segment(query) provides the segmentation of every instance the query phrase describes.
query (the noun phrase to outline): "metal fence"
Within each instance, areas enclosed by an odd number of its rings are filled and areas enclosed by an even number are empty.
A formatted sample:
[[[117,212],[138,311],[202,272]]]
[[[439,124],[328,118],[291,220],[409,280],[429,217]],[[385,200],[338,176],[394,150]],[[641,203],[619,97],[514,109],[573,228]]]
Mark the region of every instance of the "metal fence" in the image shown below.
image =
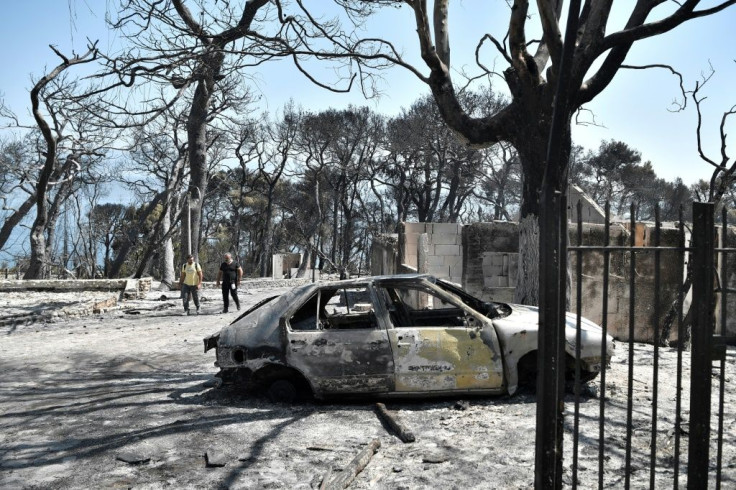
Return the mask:
[[[661,246],[661,225],[658,211],[654,225],[653,246],[636,246],[634,212],[632,206],[629,245],[610,245],[610,211],[607,205],[603,246],[584,245],[583,225],[579,217],[576,239],[572,238],[568,251],[576,282],[577,294],[572,309],[580,318],[582,309],[583,265],[587,254],[603,255],[602,318],[598,319],[606,334],[608,317],[610,263],[612,254],[625,255],[628,268],[629,308],[629,334],[627,340],[618,344],[614,365],[601,369],[598,398],[586,395],[577,367],[573,394],[568,396],[565,416],[564,449],[537,447],[538,451],[556,450],[557,457],[571,460],[569,486],[578,488],[582,470],[597,472],[597,488],[736,488],[736,429],[733,407],[725,401],[726,382],[735,383],[736,351],[725,346],[735,339],[726,337],[728,295],[729,257],[736,249],[729,247],[725,209],[722,213],[720,227],[716,226],[713,204],[695,203],[693,210],[691,235],[687,241],[686,223],[680,215],[677,245]],[[654,287],[652,303],[652,343],[636,342],[634,319],[637,305],[637,264],[644,256],[653,261]],[[686,273],[673,303],[662,301],[661,270],[672,265],[676,259]],[[663,335],[669,338],[667,321],[677,330],[675,347],[668,347]],[[609,382],[610,369],[619,369],[625,387]],[[689,313],[682,308],[688,291],[692,296]],[[724,465],[724,447],[729,448],[730,460]],[[724,430],[724,412],[729,411],[725,419],[731,430]],[[577,353],[579,357],[580,331],[578,327]],[[662,381],[662,372],[668,373],[667,381]],[[585,456],[585,468],[581,462],[581,455]],[[603,344],[602,358],[607,350]]]

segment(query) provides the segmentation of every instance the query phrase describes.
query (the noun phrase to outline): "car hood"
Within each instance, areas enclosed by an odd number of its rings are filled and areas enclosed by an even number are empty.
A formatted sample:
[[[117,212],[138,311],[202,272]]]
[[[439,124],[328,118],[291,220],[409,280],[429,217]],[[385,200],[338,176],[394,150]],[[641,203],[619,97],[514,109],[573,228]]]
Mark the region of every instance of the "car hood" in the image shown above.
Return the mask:
[[[525,305],[515,304],[509,304],[512,313],[507,316],[491,320],[497,328],[502,328],[510,333],[531,329],[538,330],[539,318],[539,308]],[[600,333],[602,330],[600,326],[582,316],[580,319],[581,330],[593,333]],[[571,312],[566,312],[566,327],[575,330],[577,325],[577,315]]]

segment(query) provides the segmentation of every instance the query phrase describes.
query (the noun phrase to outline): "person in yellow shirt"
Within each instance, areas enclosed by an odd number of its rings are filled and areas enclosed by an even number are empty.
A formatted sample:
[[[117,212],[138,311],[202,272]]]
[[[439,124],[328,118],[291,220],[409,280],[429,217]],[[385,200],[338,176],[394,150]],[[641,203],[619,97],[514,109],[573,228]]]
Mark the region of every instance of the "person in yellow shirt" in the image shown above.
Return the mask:
[[[196,314],[199,314],[200,306],[198,292],[201,287],[203,279],[203,272],[201,266],[194,261],[194,255],[187,255],[187,261],[182,267],[180,280],[184,310],[187,315],[191,315],[189,308],[189,295],[191,294],[193,300],[196,308]]]

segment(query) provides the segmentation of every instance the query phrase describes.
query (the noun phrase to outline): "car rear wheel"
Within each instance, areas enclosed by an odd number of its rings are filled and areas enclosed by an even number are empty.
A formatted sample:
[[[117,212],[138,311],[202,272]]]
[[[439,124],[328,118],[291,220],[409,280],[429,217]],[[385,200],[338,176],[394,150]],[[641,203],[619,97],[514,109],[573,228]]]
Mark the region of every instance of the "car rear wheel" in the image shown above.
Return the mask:
[[[312,394],[311,388],[308,382],[299,371],[281,365],[271,364],[254,373],[252,377],[253,386],[264,394],[272,401],[286,403],[290,403],[307,398]]]
[[[294,383],[288,379],[277,379],[268,386],[266,393],[270,400],[274,402],[287,403],[292,403],[297,400],[299,393]]]

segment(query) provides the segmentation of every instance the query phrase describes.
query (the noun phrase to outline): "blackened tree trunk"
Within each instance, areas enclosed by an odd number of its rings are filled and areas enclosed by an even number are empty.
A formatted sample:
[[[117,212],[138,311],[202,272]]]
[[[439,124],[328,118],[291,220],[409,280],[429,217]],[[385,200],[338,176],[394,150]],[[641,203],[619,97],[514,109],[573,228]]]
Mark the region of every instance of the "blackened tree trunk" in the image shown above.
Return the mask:
[[[62,206],[67,200],[73,191],[74,187],[74,179],[77,167],[74,160],[80,156],[72,154],[67,156],[65,165],[61,173],[62,180],[56,184],[58,187],[54,196],[48,207],[48,213],[46,223],[46,250],[45,254],[48,259],[53,259],[53,248],[55,240],[56,227],[61,211]]]
[[[128,226],[124,233],[125,237],[111,265],[109,272],[109,277],[118,277],[130,253],[138,243],[138,237],[144,229],[146,222],[156,209],[163,199],[163,193],[158,193],[153,200],[146,205],[145,209],[141,212],[136,221]]]
[[[2,249],[12,233],[14,229],[23,219],[34,206],[36,203],[35,195],[31,194],[27,198],[9,217],[4,221],[2,227],[0,227],[0,249]]]
[[[189,213],[187,234],[182,233],[182,249],[198,258],[200,234],[200,228],[202,217],[202,208],[208,181],[207,150],[207,133],[209,110],[215,86],[215,78],[218,77],[224,60],[224,55],[218,51],[207,57],[203,63],[203,78],[198,81],[187,122],[190,176],[190,181],[187,193],[189,201]],[[191,243],[191,250],[187,249]]]
[[[267,200],[266,209],[263,217],[264,221],[264,226],[261,247],[260,270],[260,277],[268,277],[270,263],[270,259],[273,253],[273,236],[274,232],[273,221],[273,192],[269,191],[266,196]]]
[[[537,305],[539,300],[539,257],[540,237],[539,233],[540,195],[547,157],[547,143],[551,126],[551,116],[552,105],[551,96],[538,102],[534,107],[538,107],[539,118],[536,125],[526,124],[526,130],[522,131],[526,136],[526,143],[512,142],[517,149],[523,169],[521,209],[519,223],[519,251],[516,287],[514,301],[521,304]],[[570,156],[571,140],[568,126],[567,136],[562,143],[565,155]]]
[[[53,172],[57,157],[57,145],[58,137],[52,130],[41,110],[41,100],[43,92],[47,85],[72,65],[93,61],[96,57],[98,49],[92,44],[86,54],[69,58],[62,55],[52,47],[55,52],[63,61],[35,84],[30,94],[34,119],[43,137],[46,147],[44,163],[38,178],[35,195],[36,217],[31,227],[30,236],[30,248],[31,254],[28,269],[23,279],[36,279],[43,278],[46,273],[47,260],[46,229],[48,221],[48,202],[47,197],[50,178]]]

